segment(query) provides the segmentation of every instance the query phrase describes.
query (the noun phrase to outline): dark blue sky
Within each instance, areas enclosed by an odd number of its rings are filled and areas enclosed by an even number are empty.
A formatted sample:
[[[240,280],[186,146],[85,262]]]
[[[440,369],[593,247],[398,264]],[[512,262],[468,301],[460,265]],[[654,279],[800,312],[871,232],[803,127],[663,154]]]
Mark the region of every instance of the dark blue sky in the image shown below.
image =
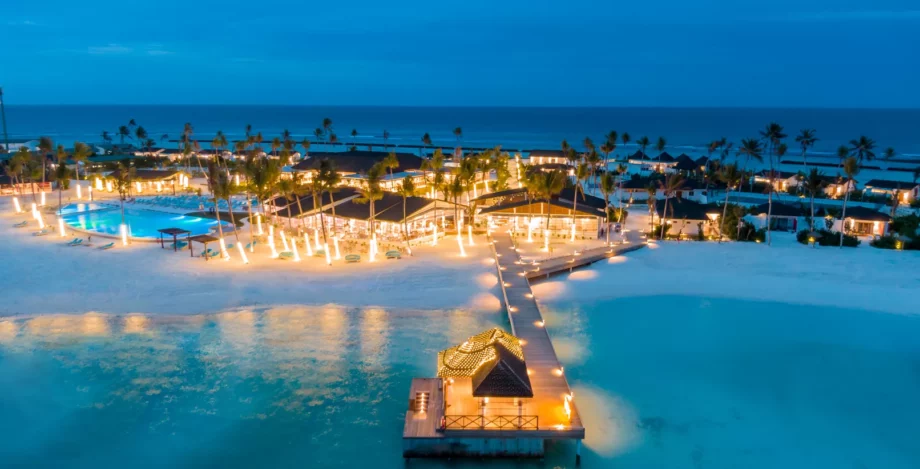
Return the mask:
[[[766,3],[743,0],[543,1],[539,0],[373,1],[312,2],[299,0],[221,1],[163,0],[152,2],[45,0],[4,0],[0,24],[0,80],[10,104],[154,103],[586,106],[920,107],[920,4],[915,0],[772,0]]]

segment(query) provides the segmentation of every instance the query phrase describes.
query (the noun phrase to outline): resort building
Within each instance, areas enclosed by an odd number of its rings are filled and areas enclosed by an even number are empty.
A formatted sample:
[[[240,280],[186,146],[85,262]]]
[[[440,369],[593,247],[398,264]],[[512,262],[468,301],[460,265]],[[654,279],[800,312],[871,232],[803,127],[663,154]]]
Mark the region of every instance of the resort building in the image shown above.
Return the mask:
[[[622,194],[619,193],[620,187],[614,197],[620,197],[629,203],[643,202],[648,200],[649,196],[648,189],[650,185],[656,186],[655,197],[658,200],[665,199],[665,194],[661,186],[662,179],[654,179],[634,177],[623,182],[622,187]],[[708,202],[708,195],[705,185],[694,179],[685,179],[681,188],[674,195],[683,199],[699,202],[704,204]]]
[[[804,218],[805,214],[801,207],[777,202],[773,202],[770,214],[770,229],[776,231],[798,231],[798,226],[806,226]],[[767,215],[770,208],[768,203],[764,203],[751,208],[751,215],[746,217],[757,229],[766,228]]]
[[[173,170],[135,169],[132,178],[132,183],[129,192],[136,194],[151,193],[170,192],[175,193],[178,188],[187,187],[188,178],[182,172]],[[111,180],[120,178],[121,170],[115,170],[103,178],[96,176],[93,183],[96,190],[109,192],[113,192],[117,190]]]
[[[845,213],[846,233],[858,236],[885,236],[888,232],[888,226],[891,220],[889,215],[870,208],[859,206],[848,206]],[[839,231],[841,226],[839,218],[834,223],[834,229]]]
[[[718,229],[713,222],[722,215],[718,208],[706,205],[690,200],[677,197],[673,197],[667,200],[661,199],[655,201],[655,207],[653,219],[653,223],[656,227],[660,227],[662,221],[670,226],[666,235],[682,238],[688,238],[700,235],[707,237],[718,235]],[[664,210],[667,201],[667,211]]]
[[[640,166],[640,171],[651,171],[663,173],[671,171],[678,161],[668,153],[664,151],[656,157],[651,157],[639,149],[627,158],[628,163]]]
[[[915,182],[909,182],[877,179],[873,179],[865,183],[864,188],[864,193],[875,195],[883,195],[891,197],[897,195],[900,203],[908,204],[917,199],[920,194],[920,185]]]
[[[532,199],[525,188],[501,191],[483,195],[472,200],[481,208],[479,212],[480,218],[485,217],[494,225],[514,226],[516,230],[526,230],[528,226],[537,230],[549,229],[553,233],[570,234],[574,215],[576,235],[597,240],[601,235],[606,218],[604,199],[579,193],[576,202],[574,189],[567,188],[549,200]]]
[[[798,187],[803,183],[804,173],[773,170],[773,185],[774,191],[781,192],[788,192]],[[843,197],[844,193],[844,187],[848,188],[847,192],[853,192],[856,188],[855,183],[851,181],[847,182],[841,177],[821,175],[820,179],[824,182],[824,191],[827,196],[834,197]],[[771,170],[763,170],[754,175],[753,181],[757,183],[770,184]]]
[[[292,171],[305,173],[309,181],[317,173],[322,162],[327,160],[333,163],[335,170],[343,177],[343,185],[355,187],[363,187],[364,176],[376,164],[383,161],[390,153],[379,151],[361,151],[356,150],[343,152],[311,152],[309,157],[292,166]],[[427,181],[423,176],[422,167],[425,160],[418,156],[407,153],[395,153],[398,163],[398,167],[394,169],[392,178],[388,170],[380,184],[386,190],[395,190],[397,181],[396,174],[402,174],[398,181],[407,175],[412,175],[418,187],[426,185]]]
[[[541,165],[560,164],[568,166],[572,165],[562,150],[529,150],[528,163],[532,165]]]

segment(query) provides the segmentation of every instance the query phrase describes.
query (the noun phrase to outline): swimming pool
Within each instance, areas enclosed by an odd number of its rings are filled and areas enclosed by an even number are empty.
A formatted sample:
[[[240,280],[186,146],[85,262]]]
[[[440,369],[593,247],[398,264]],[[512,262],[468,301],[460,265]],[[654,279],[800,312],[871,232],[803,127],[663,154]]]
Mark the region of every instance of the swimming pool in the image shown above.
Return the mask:
[[[155,239],[159,237],[159,229],[175,227],[189,230],[192,235],[206,234],[217,228],[217,221],[212,219],[188,216],[172,213],[125,207],[125,222],[128,226],[129,234],[131,238],[140,238]],[[71,204],[64,207],[62,211],[65,223],[73,228],[117,237],[120,233],[119,228],[121,222],[121,212],[119,206],[104,204]],[[224,223],[224,230],[232,229],[230,223]]]

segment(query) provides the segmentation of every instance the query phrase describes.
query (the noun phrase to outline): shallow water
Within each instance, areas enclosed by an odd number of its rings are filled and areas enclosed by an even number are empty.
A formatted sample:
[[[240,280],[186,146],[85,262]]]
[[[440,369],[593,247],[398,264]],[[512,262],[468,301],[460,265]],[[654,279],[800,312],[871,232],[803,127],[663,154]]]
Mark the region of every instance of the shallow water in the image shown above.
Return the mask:
[[[493,325],[507,326],[501,314],[477,314],[462,310],[406,311],[328,307],[278,308],[188,317],[102,316],[98,315],[0,319],[0,467],[404,467],[400,439],[410,378],[434,374],[436,352]],[[545,305],[547,324],[576,395],[576,402],[589,430],[582,467],[756,468],[795,467],[918,467],[920,451],[913,440],[920,431],[920,319],[856,311],[822,310],[780,304],[665,296],[583,304],[558,302]],[[489,467],[551,467],[572,466],[572,446],[553,445],[545,461],[490,462]],[[480,467],[481,462],[412,461],[413,466]]]
[[[915,444],[920,426],[920,318],[856,311],[747,301],[666,296],[612,300],[586,304],[556,302],[544,306],[547,324],[572,386],[589,434],[584,467],[615,467],[760,468],[838,467],[843,468],[920,468],[920,445]]]

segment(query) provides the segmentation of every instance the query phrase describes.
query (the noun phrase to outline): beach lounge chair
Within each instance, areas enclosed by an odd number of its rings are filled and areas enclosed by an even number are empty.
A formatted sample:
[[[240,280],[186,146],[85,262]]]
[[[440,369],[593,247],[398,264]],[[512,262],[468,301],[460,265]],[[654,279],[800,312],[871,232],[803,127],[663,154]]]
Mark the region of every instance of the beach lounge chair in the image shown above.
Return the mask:
[[[183,249],[188,246],[188,243],[184,241],[177,241],[174,246],[175,248],[180,250]]]
[[[32,235],[34,236],[44,236],[49,234],[52,232],[49,228],[45,228],[41,230],[36,232],[33,232]]]
[[[115,244],[114,242],[110,242],[110,243],[100,246],[96,249],[103,250],[107,250],[113,248]]]
[[[70,246],[77,246],[81,244],[82,244],[83,240],[82,238],[76,238],[66,243],[65,244],[65,245]]]
[[[346,263],[355,263],[360,262],[361,256],[356,254],[349,254],[344,257]]]
[[[245,246],[246,251],[247,250],[249,250],[258,245],[258,242],[256,241],[252,241],[254,242],[248,243]]]
[[[293,257],[293,252],[289,251],[279,252],[278,258],[283,260],[288,259],[292,259]]]
[[[218,257],[220,256],[220,252],[209,248],[201,252],[201,257],[209,258]]]
[[[325,251],[321,249],[318,249],[314,251],[314,257],[325,257]]]
[[[21,222],[13,225],[11,225],[15,228],[19,228],[27,226],[28,220],[25,220]]]
[[[397,250],[390,250],[392,251],[388,251],[385,253],[386,259],[401,259],[401,252]]]

